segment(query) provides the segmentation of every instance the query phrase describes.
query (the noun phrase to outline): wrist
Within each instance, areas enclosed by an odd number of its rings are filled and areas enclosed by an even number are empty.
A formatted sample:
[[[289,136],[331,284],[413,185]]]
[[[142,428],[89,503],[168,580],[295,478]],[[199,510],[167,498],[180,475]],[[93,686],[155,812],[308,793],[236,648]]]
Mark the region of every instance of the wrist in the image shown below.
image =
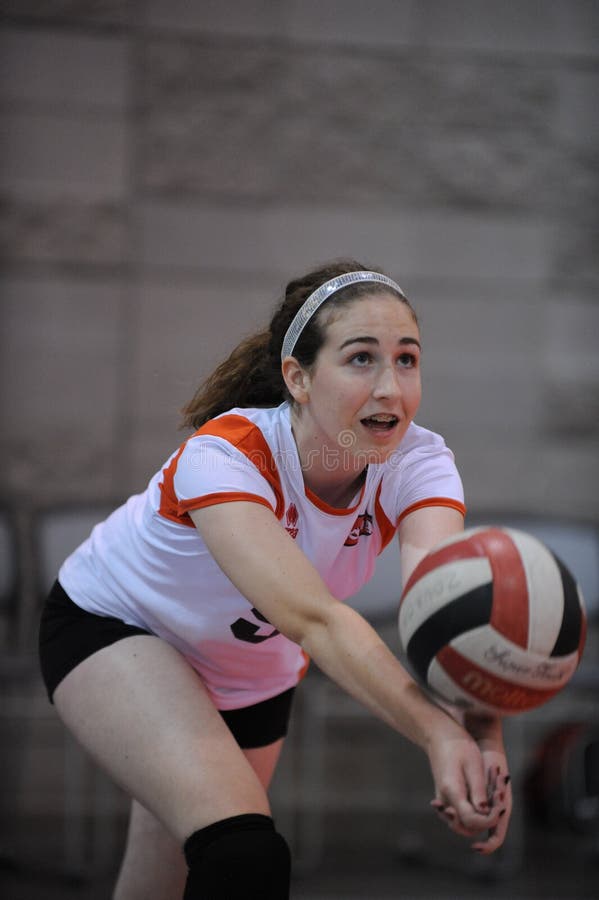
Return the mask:
[[[464,727],[477,743],[483,743],[494,746],[503,746],[502,720],[498,717],[488,716],[466,712],[464,718]]]
[[[434,702],[423,692],[421,692],[427,706],[426,713],[421,716],[420,721],[422,734],[421,740],[417,741],[418,745],[429,755],[432,748],[440,743],[452,740],[457,738],[462,739],[467,736],[463,727],[448,710]]]

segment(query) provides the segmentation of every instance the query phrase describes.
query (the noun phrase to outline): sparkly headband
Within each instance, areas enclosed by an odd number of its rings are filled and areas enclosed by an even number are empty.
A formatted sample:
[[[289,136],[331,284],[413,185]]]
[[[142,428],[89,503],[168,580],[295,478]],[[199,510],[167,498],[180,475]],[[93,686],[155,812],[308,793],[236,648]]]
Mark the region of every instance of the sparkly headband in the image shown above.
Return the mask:
[[[286,333],[282,344],[281,359],[293,355],[293,351],[300,336],[307,323],[325,301],[336,292],[352,284],[363,282],[374,282],[383,284],[397,292],[403,297],[403,293],[398,284],[383,274],[371,271],[356,271],[343,274],[325,282],[310,295],[297,312]]]

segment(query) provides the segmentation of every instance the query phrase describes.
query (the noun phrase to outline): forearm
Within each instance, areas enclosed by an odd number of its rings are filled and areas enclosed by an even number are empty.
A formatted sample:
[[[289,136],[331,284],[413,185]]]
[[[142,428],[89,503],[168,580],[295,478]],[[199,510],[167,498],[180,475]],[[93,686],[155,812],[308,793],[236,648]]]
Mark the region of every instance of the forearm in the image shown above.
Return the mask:
[[[302,640],[302,646],[319,668],[343,689],[381,719],[426,751],[435,733],[443,726],[451,732],[460,728],[444,711],[430,701],[374,630],[354,609],[341,603],[334,603],[324,621],[311,624]]]

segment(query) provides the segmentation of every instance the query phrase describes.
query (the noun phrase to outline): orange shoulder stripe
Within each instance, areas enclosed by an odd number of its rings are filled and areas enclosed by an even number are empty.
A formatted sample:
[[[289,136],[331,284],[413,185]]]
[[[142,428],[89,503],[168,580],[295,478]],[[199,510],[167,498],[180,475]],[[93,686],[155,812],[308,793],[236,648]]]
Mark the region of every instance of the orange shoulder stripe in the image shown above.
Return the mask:
[[[187,513],[182,514],[179,509],[179,503],[174,490],[174,478],[179,460],[185,448],[187,442],[184,442],[171,460],[167,467],[163,468],[163,480],[159,483],[159,487],[161,496],[159,509],[158,511],[161,516],[177,523],[191,527],[196,527]]]
[[[259,428],[243,416],[235,414],[230,414],[208,421],[193,436],[208,435],[223,438],[245,455],[267,481],[275,494],[276,500],[275,515],[280,519],[284,512],[284,498],[279,473],[271,449]]]

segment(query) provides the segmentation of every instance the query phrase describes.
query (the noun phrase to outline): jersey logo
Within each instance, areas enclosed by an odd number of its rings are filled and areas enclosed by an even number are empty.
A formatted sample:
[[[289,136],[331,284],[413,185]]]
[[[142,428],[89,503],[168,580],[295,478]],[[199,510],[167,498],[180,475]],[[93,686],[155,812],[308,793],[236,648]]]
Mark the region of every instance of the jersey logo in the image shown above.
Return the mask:
[[[279,631],[275,629],[266,634],[257,634],[261,626],[239,617],[230,627],[233,634],[237,639],[248,643],[257,644],[279,635]],[[256,608],[252,608],[251,612],[254,616],[260,622],[270,625],[268,621]]]
[[[363,514],[358,516],[352,527],[351,531],[345,541],[344,546],[355,546],[358,542],[359,536],[370,536],[373,532],[373,517],[366,512]]]
[[[294,540],[297,536],[298,532],[297,522],[298,524],[299,516],[296,506],[292,502],[286,511],[286,530]]]

